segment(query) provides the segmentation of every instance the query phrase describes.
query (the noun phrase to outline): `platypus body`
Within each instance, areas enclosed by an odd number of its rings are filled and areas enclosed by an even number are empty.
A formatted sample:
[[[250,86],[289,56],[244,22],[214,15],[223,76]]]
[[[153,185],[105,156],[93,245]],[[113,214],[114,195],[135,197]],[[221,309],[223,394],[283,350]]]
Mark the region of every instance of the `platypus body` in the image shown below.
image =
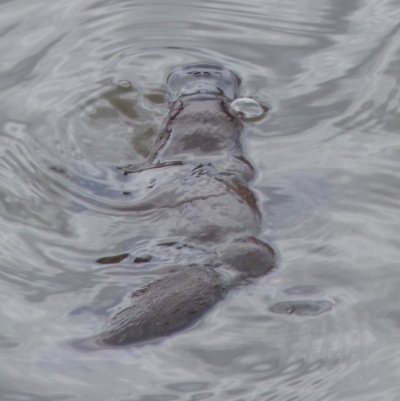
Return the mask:
[[[113,316],[104,332],[95,337],[95,342],[101,346],[118,346],[142,342],[171,334],[188,327],[224,296],[229,289],[266,274],[274,267],[275,254],[271,246],[257,238],[261,228],[261,216],[255,196],[248,186],[254,175],[254,169],[248,160],[244,157],[240,140],[244,125],[229,103],[235,98],[240,82],[235,74],[222,66],[211,64],[192,64],[178,68],[171,72],[167,79],[170,110],[163,123],[144,171],[156,169],[158,176],[173,177],[173,182],[160,182],[152,188],[144,211],[157,216],[157,229],[160,245],[178,242],[187,249],[201,250],[201,257],[195,251],[190,262],[184,265],[178,264],[163,277],[132,294],[131,305]]]

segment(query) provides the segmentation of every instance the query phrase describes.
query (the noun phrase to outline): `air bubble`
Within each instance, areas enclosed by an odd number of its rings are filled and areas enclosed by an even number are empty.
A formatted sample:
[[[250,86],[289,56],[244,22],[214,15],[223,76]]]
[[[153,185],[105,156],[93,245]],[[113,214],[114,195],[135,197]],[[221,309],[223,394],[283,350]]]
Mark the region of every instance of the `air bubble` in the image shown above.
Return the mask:
[[[118,85],[123,88],[126,89],[130,88],[131,87],[131,83],[129,81],[125,80],[122,80],[118,82]]]
[[[240,117],[247,120],[260,118],[265,114],[266,110],[262,105],[255,100],[250,98],[241,98],[234,100],[231,104],[232,108],[238,113]]]

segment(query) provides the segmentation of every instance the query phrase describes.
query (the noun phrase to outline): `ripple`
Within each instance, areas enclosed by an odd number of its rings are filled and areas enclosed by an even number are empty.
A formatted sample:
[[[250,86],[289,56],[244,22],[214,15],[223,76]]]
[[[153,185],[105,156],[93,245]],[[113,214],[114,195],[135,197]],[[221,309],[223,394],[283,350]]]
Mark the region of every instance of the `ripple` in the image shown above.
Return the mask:
[[[292,314],[300,316],[315,316],[328,311],[332,309],[335,303],[331,301],[321,300],[295,300],[293,301],[280,302],[275,304],[270,307],[270,311],[274,313],[283,314]]]

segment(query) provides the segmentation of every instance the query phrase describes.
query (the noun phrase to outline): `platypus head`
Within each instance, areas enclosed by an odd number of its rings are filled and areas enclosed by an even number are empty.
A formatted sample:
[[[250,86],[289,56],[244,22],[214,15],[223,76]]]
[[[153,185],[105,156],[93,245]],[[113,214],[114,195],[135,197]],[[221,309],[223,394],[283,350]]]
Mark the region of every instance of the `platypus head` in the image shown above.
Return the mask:
[[[235,99],[238,88],[240,84],[240,79],[231,71],[217,64],[200,63],[196,63],[176,68],[171,72],[167,78],[168,92],[168,99],[171,103],[176,101],[179,97],[200,94],[205,94],[221,96],[229,100]]]

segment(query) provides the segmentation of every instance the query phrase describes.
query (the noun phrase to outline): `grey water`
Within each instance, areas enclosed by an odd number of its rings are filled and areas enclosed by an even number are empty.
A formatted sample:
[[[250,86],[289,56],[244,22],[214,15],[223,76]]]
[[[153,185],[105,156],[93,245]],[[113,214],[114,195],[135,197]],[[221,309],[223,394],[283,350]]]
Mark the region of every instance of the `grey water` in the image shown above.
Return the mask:
[[[400,94],[400,10],[398,0],[248,0],[156,0],[138,1],[116,0],[2,0],[0,6],[0,399],[6,401],[72,400],[119,401],[228,400],[232,401],[347,400],[400,400]],[[149,345],[81,352],[69,345],[72,339],[97,333],[130,292],[156,275],[156,268],[125,261],[100,265],[97,260],[126,252],[141,257],[151,251],[151,238],[146,237],[146,227],[158,223],[136,218],[130,207],[132,198],[117,195],[124,191],[142,196],[140,179],[121,181],[115,166],[139,163],[146,158],[167,110],[165,78],[178,65],[199,61],[216,62],[236,72],[242,80],[241,97],[252,97],[269,109],[265,118],[245,123],[244,148],[258,173],[252,185],[263,215],[263,236],[279,253],[278,270],[249,286],[232,292],[193,327]],[[302,305],[333,305],[320,313],[302,313]],[[294,313],[284,305],[298,305],[298,313]]]

